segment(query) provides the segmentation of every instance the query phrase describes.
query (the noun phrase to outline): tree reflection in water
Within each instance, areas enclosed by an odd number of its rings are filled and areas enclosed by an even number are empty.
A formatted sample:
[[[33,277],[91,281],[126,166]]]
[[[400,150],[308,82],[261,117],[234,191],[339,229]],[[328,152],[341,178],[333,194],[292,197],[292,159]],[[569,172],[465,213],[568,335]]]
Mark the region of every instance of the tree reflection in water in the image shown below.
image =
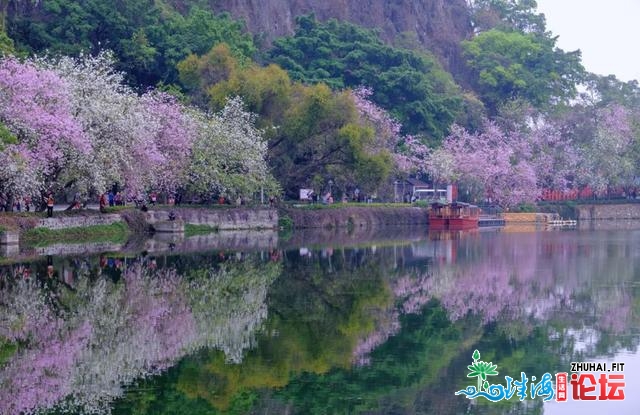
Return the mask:
[[[123,394],[123,387],[137,379],[160,373],[186,355],[204,347],[223,349],[229,361],[240,361],[243,350],[252,346],[254,334],[267,315],[266,298],[267,288],[280,272],[278,263],[257,268],[256,264],[247,262],[227,263],[218,269],[193,269],[188,276],[178,275],[174,269],[156,269],[147,262],[138,263],[125,270],[118,281],[103,277],[93,278],[88,274],[80,277],[72,288],[33,278],[4,278],[4,288],[0,292],[0,334],[8,343],[19,345],[0,372],[0,413],[15,414],[56,407],[90,413],[108,412],[112,401]]]
[[[158,270],[139,263],[120,278],[91,277],[91,267],[69,287],[31,279],[7,278],[0,294],[0,336],[5,338],[6,364],[0,371],[0,413],[55,406],[141,414],[259,413],[265,411],[299,413],[408,413],[423,412],[452,413],[469,411],[469,402],[452,395],[464,385],[470,349],[478,348],[507,374],[566,371],[568,361],[607,356],[624,349],[636,350],[638,342],[638,298],[636,269],[640,269],[640,258],[635,251],[639,236],[634,233],[557,232],[520,234],[498,233],[465,234],[461,237],[388,244],[384,247],[300,249],[222,263],[205,256],[176,256]],[[518,410],[524,413],[541,412],[541,405],[535,402]],[[140,386],[113,403],[136,378]],[[508,403],[491,411],[514,411]],[[172,366],[165,376],[148,378]],[[484,413],[480,404],[472,412]]]

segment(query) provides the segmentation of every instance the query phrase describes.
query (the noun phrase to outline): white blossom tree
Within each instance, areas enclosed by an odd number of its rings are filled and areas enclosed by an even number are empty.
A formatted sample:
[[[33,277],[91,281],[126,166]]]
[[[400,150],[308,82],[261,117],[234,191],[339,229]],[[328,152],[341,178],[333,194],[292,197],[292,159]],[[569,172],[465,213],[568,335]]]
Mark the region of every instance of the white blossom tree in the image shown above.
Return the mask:
[[[229,100],[221,112],[213,115],[207,115],[197,112],[191,113],[197,124],[197,136],[193,145],[192,158],[189,173],[189,186],[193,191],[204,194],[217,193],[228,197],[249,196],[264,187],[268,189],[275,189],[275,184],[269,172],[266,161],[267,151],[267,143],[262,134],[255,126],[255,115],[245,111],[242,99],[238,97]]]

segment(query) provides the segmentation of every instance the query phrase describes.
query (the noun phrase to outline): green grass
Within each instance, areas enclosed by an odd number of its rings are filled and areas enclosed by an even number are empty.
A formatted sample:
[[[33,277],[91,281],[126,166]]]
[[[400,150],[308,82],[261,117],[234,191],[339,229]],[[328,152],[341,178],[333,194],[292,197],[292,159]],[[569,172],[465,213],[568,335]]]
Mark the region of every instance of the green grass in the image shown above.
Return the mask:
[[[24,233],[22,237],[25,242],[30,245],[43,246],[59,243],[99,242],[125,243],[129,235],[129,230],[126,224],[122,222],[119,222],[108,225],[98,225],[83,227],[79,227],[56,230],[41,228],[32,229]]]
[[[199,235],[204,235],[212,233],[218,232],[219,228],[206,225],[187,224],[185,226],[185,236],[187,237]]]
[[[134,205],[126,205],[124,206],[109,206],[105,208],[105,213],[117,213],[126,210],[132,210],[136,209]]]
[[[1,338],[0,339],[0,365],[4,364],[6,362],[16,353],[17,349],[17,345],[13,343],[9,343],[5,342],[6,341]]]
[[[289,240],[293,236],[294,224],[292,219],[287,215],[281,213],[278,220],[278,233],[280,241],[285,241]]]

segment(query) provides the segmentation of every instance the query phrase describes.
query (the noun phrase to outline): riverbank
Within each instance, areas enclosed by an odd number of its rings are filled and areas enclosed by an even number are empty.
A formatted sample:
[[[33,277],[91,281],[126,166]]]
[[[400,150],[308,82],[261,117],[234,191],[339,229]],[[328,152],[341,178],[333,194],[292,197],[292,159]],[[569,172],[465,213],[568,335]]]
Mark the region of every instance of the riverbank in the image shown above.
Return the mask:
[[[615,201],[603,201],[599,203],[582,203],[578,204],[573,202],[557,203],[552,204],[544,203],[537,207],[537,212],[515,213],[507,212],[502,214],[507,224],[527,223],[528,224],[534,223],[543,224],[551,220],[564,219],[571,219],[580,222],[598,221],[635,220],[640,220],[640,203],[634,201],[622,203]]]
[[[373,229],[389,226],[414,226],[426,229],[428,225],[427,208],[401,204],[349,204],[329,205],[285,205],[278,208],[254,208],[223,206],[159,206],[144,212],[131,208],[112,209],[107,213],[101,213],[95,210],[69,211],[56,211],[53,218],[46,218],[44,213],[22,212],[0,214],[0,245],[5,247],[14,245],[43,246],[52,244],[93,242],[98,243],[124,243],[131,234],[151,234],[159,230],[183,234],[187,237],[219,231],[234,230],[257,230],[261,229],[291,231],[297,229]],[[623,204],[585,205],[572,206],[571,216],[582,222],[605,220],[640,219],[640,203],[627,203]],[[504,213],[506,224],[543,224],[557,217],[558,213]],[[1,252],[7,253],[17,251],[15,247],[10,249],[4,248]]]
[[[189,236],[222,230],[239,230],[278,229],[278,213],[275,209],[223,207],[188,207],[161,206],[144,212],[131,208],[123,208],[109,209],[109,213],[101,213],[95,210],[65,211],[56,211],[50,219],[40,212],[20,212],[0,214],[0,244],[4,247],[0,252],[8,253],[18,251],[18,245],[32,247],[63,243],[75,244],[108,242],[123,244],[132,234],[175,233]]]
[[[123,249],[139,235],[148,240],[150,235],[155,234],[152,245],[144,248],[152,251],[184,248],[190,250],[203,243],[222,247],[230,242],[232,246],[250,246],[249,238],[256,238],[256,234],[265,232],[266,237],[258,237],[260,247],[272,247],[279,238],[272,236],[282,230],[285,239],[292,230],[315,229],[319,231],[339,230],[346,240],[363,233],[369,234],[379,228],[408,225],[427,231],[427,209],[405,205],[337,204],[332,206],[287,206],[277,209],[216,206],[206,207],[177,207],[161,206],[145,212],[131,208],[110,209],[109,213],[87,210],[67,212],[56,211],[53,218],[43,217],[44,213],[22,212],[0,214],[0,234],[3,238],[0,244],[0,256],[13,258],[33,255],[54,254],[84,254]]]

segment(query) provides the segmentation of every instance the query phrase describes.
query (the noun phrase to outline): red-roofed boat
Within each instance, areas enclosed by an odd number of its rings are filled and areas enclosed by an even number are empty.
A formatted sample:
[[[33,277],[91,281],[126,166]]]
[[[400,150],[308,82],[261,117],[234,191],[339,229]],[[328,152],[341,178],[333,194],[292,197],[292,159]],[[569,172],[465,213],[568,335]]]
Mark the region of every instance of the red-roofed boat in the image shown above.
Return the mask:
[[[462,230],[478,228],[480,210],[477,206],[461,202],[444,203],[440,202],[436,202],[431,204],[428,216],[429,229],[438,230]]]

